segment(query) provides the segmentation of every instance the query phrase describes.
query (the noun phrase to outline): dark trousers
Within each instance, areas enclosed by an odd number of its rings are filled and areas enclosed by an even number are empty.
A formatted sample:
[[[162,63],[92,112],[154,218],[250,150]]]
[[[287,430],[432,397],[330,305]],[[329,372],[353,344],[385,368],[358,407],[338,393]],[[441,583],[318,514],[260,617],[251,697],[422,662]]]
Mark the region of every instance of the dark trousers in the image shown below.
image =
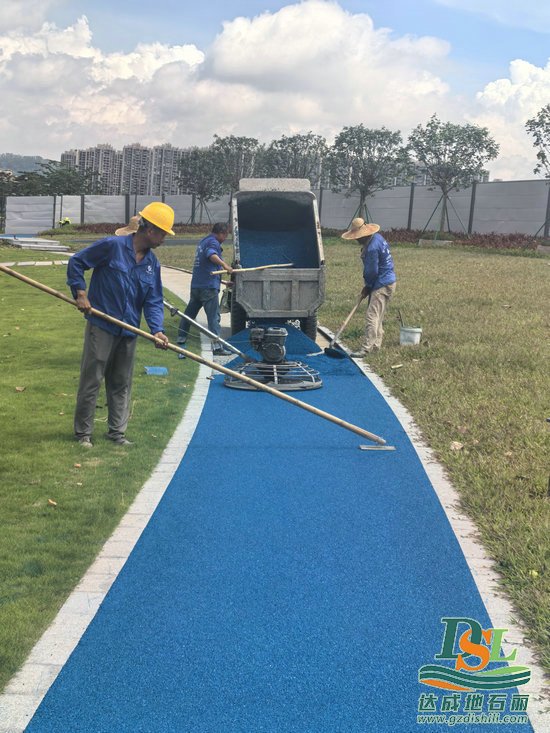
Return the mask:
[[[87,321],[81,365],[80,379],[75,411],[74,430],[77,438],[91,436],[94,425],[94,418],[98,394],[103,378],[105,383],[108,411],[108,433],[114,438],[121,437],[125,434],[129,417],[134,360],[137,338],[125,336],[116,336]]]
[[[220,330],[219,291],[213,288],[191,288],[190,295],[190,299],[184,312],[189,318],[195,319],[202,307],[207,317],[208,329],[219,337]],[[190,322],[186,319],[182,317],[178,330],[177,344],[185,345],[190,327]]]

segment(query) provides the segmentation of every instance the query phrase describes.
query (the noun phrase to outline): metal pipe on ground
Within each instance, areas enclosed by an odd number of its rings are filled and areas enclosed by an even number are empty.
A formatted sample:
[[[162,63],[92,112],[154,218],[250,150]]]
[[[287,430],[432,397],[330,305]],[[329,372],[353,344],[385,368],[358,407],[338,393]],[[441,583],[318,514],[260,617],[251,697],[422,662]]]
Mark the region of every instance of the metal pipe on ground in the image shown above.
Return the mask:
[[[151,334],[102,312],[92,307],[92,314],[136,334],[177,353],[183,354],[188,358],[207,366],[214,370],[248,383],[256,388],[316,415],[365,438],[379,445],[385,445],[386,441],[380,437],[348,422],[297,399],[285,393],[276,390],[255,380],[249,378],[223,366],[215,363],[171,343],[165,344]],[[77,302],[58,291],[0,264],[0,271],[62,300],[75,307]]]
[[[171,316],[177,315],[187,320],[188,322],[196,327],[215,343],[219,343],[232,352],[238,355],[246,361],[253,361],[253,359],[219,336],[214,333],[180,310],[169,303],[165,300],[163,300],[164,307],[169,311]]]

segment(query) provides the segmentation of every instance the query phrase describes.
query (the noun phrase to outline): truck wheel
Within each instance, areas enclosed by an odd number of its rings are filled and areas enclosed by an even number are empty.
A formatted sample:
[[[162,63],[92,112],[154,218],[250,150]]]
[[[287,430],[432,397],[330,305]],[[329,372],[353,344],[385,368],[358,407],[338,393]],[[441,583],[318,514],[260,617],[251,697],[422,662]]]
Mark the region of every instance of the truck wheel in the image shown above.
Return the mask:
[[[247,316],[246,312],[236,301],[234,297],[232,297],[231,302],[230,320],[231,326],[231,334],[234,335],[246,328]]]
[[[317,313],[316,311],[313,315],[305,317],[300,319],[300,327],[302,332],[312,340],[315,341],[317,333],[317,326],[318,322]]]

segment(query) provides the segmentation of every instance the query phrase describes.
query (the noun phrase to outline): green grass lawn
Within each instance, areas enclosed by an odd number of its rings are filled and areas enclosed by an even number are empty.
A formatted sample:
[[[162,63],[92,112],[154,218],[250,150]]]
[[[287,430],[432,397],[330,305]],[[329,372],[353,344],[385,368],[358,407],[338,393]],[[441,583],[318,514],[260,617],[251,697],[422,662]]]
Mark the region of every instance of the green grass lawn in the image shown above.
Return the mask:
[[[548,257],[457,248],[392,246],[398,284],[396,294],[389,304],[384,324],[385,334],[382,351],[369,355],[368,363],[412,415],[460,494],[462,507],[479,528],[483,543],[495,562],[509,597],[537,647],[541,662],[550,676],[550,500],[547,495],[550,469],[550,386],[550,261]],[[362,286],[358,245],[343,244],[341,240],[324,240],[327,268],[327,298],[320,311],[320,322],[336,332],[355,302]],[[353,349],[359,347],[363,335],[365,306],[354,317],[341,338]],[[399,309],[405,325],[422,327],[422,342],[417,346],[399,346]],[[453,451],[453,443],[464,447]]]
[[[128,436],[137,444],[123,448],[106,440],[106,403],[104,389],[100,392],[92,449],[84,449],[73,440],[73,416],[85,322],[83,316],[69,305],[0,272],[0,370],[0,413],[2,417],[2,448],[0,458],[0,690],[17,669],[108,538],[151,473],[182,416],[194,385],[199,366],[191,360],[179,360],[174,352],[157,350],[146,339],[138,339]],[[25,275],[67,294],[64,266],[16,268]],[[168,366],[168,376],[146,375],[144,366]],[[166,319],[167,336],[175,344],[178,319]],[[10,259],[0,248],[0,261],[40,259],[34,254]],[[171,295],[170,300],[181,307],[183,302]],[[190,343],[190,349],[198,349],[198,340]]]
[[[502,577],[502,583],[538,651],[541,663],[550,675],[550,501],[547,495],[550,463],[550,351],[550,258],[539,255],[448,247],[392,246],[398,280],[396,295],[387,308],[384,347],[367,362],[411,413],[460,494],[463,511],[472,518]],[[69,306],[0,274],[0,364],[5,372],[0,393],[0,408],[5,416],[4,447],[0,460],[0,495],[6,532],[0,532],[0,577],[5,578],[0,593],[0,683],[8,679],[90,563],[155,464],[177,422],[193,376],[189,360],[179,362],[172,354],[169,378],[145,377],[141,369],[146,363],[163,364],[169,358],[144,341],[139,345],[134,393],[135,405],[129,432],[140,444],[127,450],[102,443],[84,455],[72,441],[72,417],[83,331],[82,317]],[[337,239],[324,240],[327,269],[326,300],[319,313],[319,322],[336,332],[356,301],[362,286],[359,246]],[[157,253],[162,263],[190,269],[194,256],[194,247],[161,247]],[[25,273],[65,292],[63,267],[25,269]],[[363,335],[365,306],[361,306],[342,336],[348,347],[358,348]],[[406,325],[423,327],[422,342],[417,346],[399,346],[399,309]],[[0,261],[38,258],[38,252],[16,258],[0,247]],[[231,262],[231,248],[224,246],[224,259]],[[167,327],[176,329],[177,319],[167,319]],[[47,504],[49,498],[58,502],[55,508]]]

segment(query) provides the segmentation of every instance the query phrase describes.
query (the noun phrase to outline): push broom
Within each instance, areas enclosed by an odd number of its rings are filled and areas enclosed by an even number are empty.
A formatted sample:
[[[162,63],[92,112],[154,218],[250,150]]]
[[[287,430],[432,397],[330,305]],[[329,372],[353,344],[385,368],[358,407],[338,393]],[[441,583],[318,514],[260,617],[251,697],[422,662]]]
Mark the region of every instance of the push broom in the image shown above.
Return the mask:
[[[364,298],[364,296],[360,295],[359,299],[350,312],[337,332],[333,337],[328,346],[322,351],[312,354],[308,354],[308,356],[315,356],[324,353],[329,357],[342,359],[347,358],[347,354],[343,351],[333,347],[337,340],[355,313],[360,304]]]

